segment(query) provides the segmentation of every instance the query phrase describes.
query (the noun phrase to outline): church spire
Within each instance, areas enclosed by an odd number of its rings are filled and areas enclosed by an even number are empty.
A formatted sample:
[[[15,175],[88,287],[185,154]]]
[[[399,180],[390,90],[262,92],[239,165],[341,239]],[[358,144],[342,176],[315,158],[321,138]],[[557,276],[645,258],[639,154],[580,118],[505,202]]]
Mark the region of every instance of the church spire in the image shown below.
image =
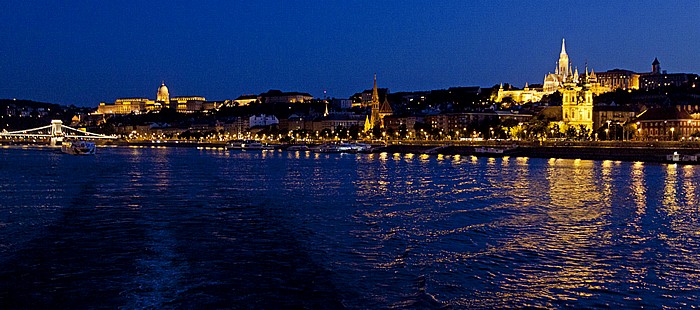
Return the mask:
[[[569,65],[570,63],[569,58],[566,52],[564,39],[562,39],[562,47],[560,55],[558,62],[558,74],[562,80],[566,80],[573,73]]]
[[[567,53],[566,54],[565,44],[565,40],[566,39],[562,38],[562,45],[560,55],[566,55]]]
[[[374,75],[374,82],[372,96],[372,103],[374,103],[376,101],[378,104],[379,100],[377,85],[377,83],[376,72]]]
[[[380,121],[381,120],[380,115],[380,104],[378,90],[377,85],[376,74],[375,72],[374,78],[374,82],[372,94],[371,111],[371,115],[370,120],[372,127],[377,126],[381,126]]]

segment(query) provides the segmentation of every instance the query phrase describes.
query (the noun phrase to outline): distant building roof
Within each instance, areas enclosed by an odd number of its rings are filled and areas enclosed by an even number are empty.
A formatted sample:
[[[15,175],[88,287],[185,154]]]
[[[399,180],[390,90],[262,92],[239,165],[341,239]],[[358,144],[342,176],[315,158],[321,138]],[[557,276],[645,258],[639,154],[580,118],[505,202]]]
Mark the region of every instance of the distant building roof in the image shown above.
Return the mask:
[[[608,105],[598,105],[593,107],[593,111],[610,111],[629,112],[635,112],[635,108],[628,106]]]
[[[381,106],[380,105],[379,113],[393,113],[393,110],[385,96],[385,99]]]
[[[282,96],[295,96],[299,95],[304,96],[313,97],[312,95],[308,93],[296,92],[283,92],[280,90],[268,90],[270,91],[263,93],[259,95],[263,97]]]
[[[679,120],[692,119],[690,114],[684,110],[679,110],[674,107],[663,107],[661,108],[652,108],[648,109],[640,114],[636,119],[643,121],[668,120]]]
[[[236,98],[235,100],[257,100],[258,96],[254,94],[249,94],[251,95],[242,95]]]
[[[606,72],[601,72],[595,73],[598,75],[602,73],[604,74],[607,73],[613,73],[630,74],[634,74],[635,72],[628,70],[616,68],[615,69],[604,71]]]

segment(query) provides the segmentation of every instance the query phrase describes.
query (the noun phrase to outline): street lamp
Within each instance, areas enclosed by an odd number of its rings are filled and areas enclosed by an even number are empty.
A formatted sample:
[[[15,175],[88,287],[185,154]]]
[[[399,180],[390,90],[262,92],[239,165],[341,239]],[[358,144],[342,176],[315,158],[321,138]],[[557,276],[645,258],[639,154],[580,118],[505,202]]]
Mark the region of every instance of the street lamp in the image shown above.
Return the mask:
[[[675,128],[673,127],[670,128],[671,134],[671,140],[674,140],[674,132]]]

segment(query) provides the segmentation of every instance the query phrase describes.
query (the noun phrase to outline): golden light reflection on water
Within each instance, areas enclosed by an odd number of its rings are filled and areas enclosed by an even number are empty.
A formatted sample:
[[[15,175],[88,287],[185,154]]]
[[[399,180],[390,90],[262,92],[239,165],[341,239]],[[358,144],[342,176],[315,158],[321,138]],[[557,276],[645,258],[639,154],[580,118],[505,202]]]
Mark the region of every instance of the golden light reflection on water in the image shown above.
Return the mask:
[[[647,186],[645,182],[644,168],[644,164],[641,162],[635,162],[632,167],[630,174],[630,181],[631,191],[633,195],[636,207],[636,211],[637,217],[635,222],[639,222],[641,220],[640,217],[646,212],[647,200]]]
[[[664,281],[664,289],[673,290],[700,290],[700,257],[695,254],[700,245],[700,213],[695,197],[696,185],[697,181],[694,177],[697,167],[683,166],[676,164],[668,164],[665,169],[666,174],[663,190],[663,203],[659,206],[667,223],[662,224],[671,230],[660,234],[658,238],[665,243],[668,252],[662,265],[664,272],[659,274],[659,278]]]
[[[518,164],[522,165],[526,165],[529,159],[528,157],[519,157],[517,158]]]
[[[353,218],[365,228],[351,231],[356,238],[370,243],[353,254],[366,258],[367,271],[403,272],[408,268],[447,268],[446,276],[461,284],[459,277],[474,279],[467,283],[490,289],[473,289],[468,296],[451,296],[450,304],[477,305],[511,305],[523,300],[575,301],[594,298],[625,288],[634,293],[627,300],[639,299],[637,293],[644,290],[650,276],[662,279],[664,287],[671,289],[697,288],[698,284],[688,284],[685,280],[700,284],[700,263],[692,255],[697,252],[698,230],[697,217],[691,219],[678,212],[650,220],[657,213],[648,211],[649,190],[663,192],[658,202],[670,195],[691,215],[697,215],[695,168],[679,168],[625,162],[558,159],[486,158],[467,157],[463,165],[438,165],[439,161],[459,162],[462,157],[418,155],[424,161],[411,167],[408,161],[387,165],[378,164],[365,175],[357,193],[357,201],[362,206]],[[673,255],[665,253],[657,254],[654,240],[661,240]],[[675,262],[684,261],[688,264],[672,265],[658,259],[667,255]],[[666,228],[659,220],[670,221],[671,232],[658,233]],[[649,169],[661,176],[650,183]],[[659,269],[649,268],[648,259],[654,260]],[[677,253],[683,253],[691,257],[677,257]]]
[[[513,255],[522,255],[531,251],[549,253],[545,255],[556,268],[538,268],[539,261],[530,263],[526,260],[515,270],[498,283],[502,291],[513,293],[512,298],[540,298],[545,295],[560,300],[581,298],[587,295],[586,291],[600,289],[602,284],[613,275],[604,259],[588,253],[596,252],[597,248],[609,243],[609,234],[605,228],[609,224],[607,217],[610,212],[610,205],[601,202],[607,200],[603,191],[599,190],[595,176],[595,166],[592,161],[570,160],[553,160],[549,159],[544,177],[548,184],[545,200],[539,200],[539,212],[530,212],[526,215],[512,218],[507,224],[514,227],[519,233],[498,246],[499,256],[509,257]]]
[[[678,184],[677,181],[677,174],[678,164],[667,164],[665,183],[664,181],[664,193],[663,204],[669,214],[675,213],[678,209],[676,197]]]
[[[695,170],[696,170],[695,166],[689,165],[685,165],[683,168],[683,187],[685,195],[685,200],[687,205],[693,205],[697,206],[698,204],[697,198],[695,193],[697,189],[696,187],[695,174]]]

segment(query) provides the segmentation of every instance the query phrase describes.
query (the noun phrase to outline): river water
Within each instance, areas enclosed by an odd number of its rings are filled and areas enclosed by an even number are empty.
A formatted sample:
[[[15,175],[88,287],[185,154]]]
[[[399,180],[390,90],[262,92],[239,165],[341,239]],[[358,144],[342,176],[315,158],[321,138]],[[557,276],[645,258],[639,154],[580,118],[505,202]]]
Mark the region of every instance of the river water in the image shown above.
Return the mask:
[[[523,307],[574,308],[687,308],[700,305],[700,167],[626,162],[520,158],[493,158],[400,154],[317,154],[304,152],[203,150],[180,148],[99,148],[96,156],[69,156],[46,150],[0,148],[0,308],[252,308],[259,309],[304,308],[314,309],[485,308]]]

